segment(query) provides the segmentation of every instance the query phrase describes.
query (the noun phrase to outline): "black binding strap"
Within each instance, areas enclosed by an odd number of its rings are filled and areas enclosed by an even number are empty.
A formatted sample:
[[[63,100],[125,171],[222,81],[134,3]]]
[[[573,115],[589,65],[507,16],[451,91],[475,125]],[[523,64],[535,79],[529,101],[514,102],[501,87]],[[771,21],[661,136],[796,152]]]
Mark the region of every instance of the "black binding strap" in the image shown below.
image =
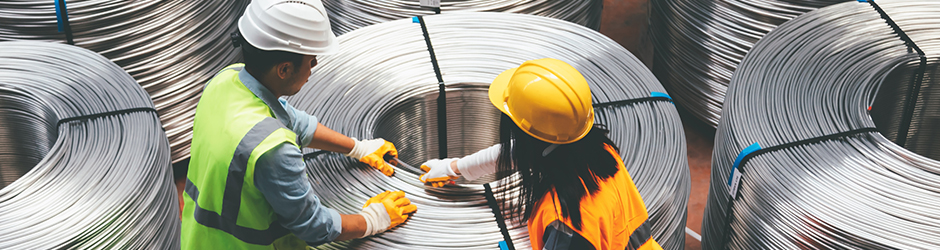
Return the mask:
[[[117,115],[136,112],[151,112],[157,115],[157,111],[153,108],[147,107],[142,107],[140,108],[134,108],[114,111],[101,113],[82,116],[67,118],[58,121],[56,127],[61,126],[61,124],[73,121],[82,120],[88,120],[108,116]]]
[[[912,49],[919,55],[919,67],[914,71],[915,76],[911,80],[910,87],[907,94],[907,102],[904,107],[901,120],[899,125],[897,137],[895,142],[902,147],[905,146],[913,116],[914,110],[918,100],[919,94],[926,69],[927,60],[925,54],[914,42],[887,14],[881,7],[876,4],[874,0],[868,0],[868,3],[876,10],[889,26],[893,29],[895,34],[903,41],[908,48],[910,54]]]
[[[502,235],[507,245],[509,250],[515,250],[513,243],[508,231],[504,218],[495,198],[490,185],[487,183],[483,185],[487,202],[496,218],[496,221]]]
[[[825,141],[839,139],[841,138],[858,134],[873,132],[878,132],[877,128],[860,128],[862,129],[857,129],[814,138],[807,139],[761,149],[753,152],[744,156],[738,165],[739,169],[743,167],[748,160],[759,155],[793,147]]]
[[[439,158],[442,159],[447,158],[447,142],[446,137],[447,137],[446,114],[446,96],[445,87],[441,72],[430,38],[423,16],[416,16],[415,18],[420,25],[430,57],[435,74],[438,81],[439,91],[439,96],[437,100],[437,114],[438,132]]]
[[[633,99],[624,100],[609,102],[593,104],[593,108],[603,108],[612,106],[625,105],[633,104],[643,102],[664,101],[668,102],[672,102],[672,99],[665,97],[661,97],[658,96],[654,97],[645,97]]]

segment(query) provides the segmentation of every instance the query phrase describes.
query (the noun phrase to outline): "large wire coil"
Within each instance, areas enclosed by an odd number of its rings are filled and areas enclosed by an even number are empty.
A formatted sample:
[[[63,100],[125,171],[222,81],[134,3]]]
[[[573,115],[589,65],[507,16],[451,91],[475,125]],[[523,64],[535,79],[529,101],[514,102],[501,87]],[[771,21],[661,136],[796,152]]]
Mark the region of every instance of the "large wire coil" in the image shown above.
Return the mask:
[[[603,0],[595,0],[542,1],[538,0],[440,0],[440,9],[441,13],[462,12],[506,12],[538,15],[560,19],[580,24],[595,30],[599,30]],[[323,2],[328,11],[333,30],[336,35],[341,35],[359,28],[379,23],[422,15],[430,15],[435,13],[431,7],[421,7],[418,0],[324,0]]]
[[[654,46],[654,55],[653,72],[681,107],[685,108],[689,113],[713,127],[717,126],[728,85],[733,73],[745,55],[761,37],[778,25],[803,13],[825,6],[848,1],[844,0],[664,0],[651,2],[652,10],[650,27]]]
[[[574,23],[531,15],[477,12],[473,13],[453,13],[423,17],[447,88],[447,141],[449,157],[460,157],[498,142],[499,112],[489,103],[486,88],[496,75],[527,60],[549,57],[569,62],[584,75],[591,86],[594,103],[601,103],[648,97],[651,93],[664,91],[650,71],[634,56],[615,42],[599,33]],[[395,143],[403,161],[416,165],[428,159],[438,157],[437,108],[438,83],[420,25],[407,18],[366,27],[340,36],[341,49],[339,54],[321,57],[308,82],[298,94],[288,98],[291,104],[319,117],[322,123],[342,133],[359,138],[383,137]],[[344,213],[356,213],[370,196],[385,190],[404,190],[419,210],[404,226],[371,238],[320,246],[324,249],[362,248],[367,249],[493,249],[502,238],[492,213],[486,203],[481,185],[469,183],[439,189],[427,188],[418,181],[419,169],[398,168],[395,176],[390,178],[340,155],[329,153],[312,153],[306,164],[315,191],[325,204]],[[681,249],[684,245],[684,232],[690,183],[684,135],[674,104],[664,101],[652,101],[596,109],[596,123],[606,124],[650,213],[654,237],[667,249]],[[507,223],[517,250],[529,248],[528,234],[524,225]],[[510,192],[510,198],[518,191],[514,186],[495,186],[495,193]]]
[[[894,142],[904,104],[912,98],[908,93],[916,70],[920,65],[920,57],[911,51],[874,8],[868,3],[849,2],[819,9],[790,20],[770,32],[751,49],[732,78],[716,137],[709,196],[703,223],[703,249],[937,249],[940,245],[940,213],[935,204],[940,203],[940,157],[937,133],[940,111],[940,26],[940,1],[877,0],[877,4],[926,54],[926,72],[911,125],[908,143],[903,148]],[[877,128],[879,132],[865,132],[785,148],[757,155],[737,168],[742,172],[737,199],[730,200],[729,175],[742,150],[755,143],[765,148],[864,128]]]
[[[179,209],[170,166],[170,148],[159,120],[153,112],[140,111],[69,121],[65,119],[133,108],[153,109],[153,104],[148,95],[129,74],[101,55],[75,46],[42,42],[0,42],[0,181],[0,249],[179,249]]]
[[[222,1],[200,0],[152,0],[130,1],[90,0],[71,0],[66,3],[75,45],[100,53],[122,67],[136,79],[152,98],[171,144],[173,162],[188,159],[196,103],[201,93],[202,87],[218,70],[234,62],[238,56],[238,51],[232,47],[229,36],[236,28],[236,21],[248,4],[249,0]],[[57,32],[55,1],[39,0],[0,0],[0,41],[19,40],[32,40],[65,42],[65,34]]]

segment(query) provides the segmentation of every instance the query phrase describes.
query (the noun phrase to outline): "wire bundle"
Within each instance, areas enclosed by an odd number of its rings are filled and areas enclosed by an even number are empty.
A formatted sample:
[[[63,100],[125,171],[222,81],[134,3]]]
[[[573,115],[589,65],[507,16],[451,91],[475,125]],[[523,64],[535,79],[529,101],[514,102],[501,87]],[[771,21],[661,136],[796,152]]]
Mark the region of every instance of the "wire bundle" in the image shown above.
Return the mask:
[[[195,107],[204,84],[219,70],[237,59],[238,51],[233,48],[229,40],[230,33],[236,29],[236,21],[248,4],[248,0],[225,1],[153,0],[128,1],[90,0],[70,0],[67,6],[69,18],[74,36],[75,45],[100,53],[122,67],[136,79],[152,98],[171,144],[173,162],[177,162],[188,158]],[[57,32],[57,21],[54,1],[42,0],[5,0],[0,3],[0,41],[17,40],[34,40],[64,42],[65,35]]]
[[[498,141],[499,112],[487,101],[487,86],[498,74],[527,60],[549,57],[566,61],[579,70],[591,85],[594,103],[603,103],[649,97],[651,93],[664,91],[655,78],[638,59],[611,39],[577,24],[538,16],[503,13],[452,13],[425,17],[424,21],[447,88],[447,140],[449,157],[460,157],[492,145]],[[347,135],[360,138],[383,137],[395,143],[403,161],[416,165],[438,156],[436,105],[438,83],[420,25],[408,20],[399,20],[362,28],[339,37],[343,48],[337,54],[319,58],[310,80],[298,94],[288,98],[291,104],[319,117],[322,124]],[[324,245],[323,249],[361,248],[372,249],[493,249],[502,238],[480,186],[467,183],[439,189],[427,188],[418,181],[419,169],[398,168],[395,176],[390,178],[341,155],[329,153],[311,153],[307,162],[309,175],[316,193],[326,205],[345,213],[356,213],[369,197],[386,190],[404,190],[419,210],[406,224],[389,232],[367,239]],[[595,108],[597,124],[606,124],[650,212],[654,238],[667,249],[681,249],[684,245],[685,220],[690,184],[684,136],[679,118],[672,103],[663,100]],[[515,223],[507,223],[516,249],[526,249],[529,244],[526,228]],[[494,185],[494,193],[509,192],[511,198],[518,191],[512,186]]]
[[[727,88],[733,73],[744,56],[762,36],[778,25],[803,13],[826,6],[847,1],[843,0],[668,0],[664,1],[652,1],[651,27],[654,47],[653,72],[679,104],[693,115],[711,126],[716,126],[722,113],[722,106]]]
[[[595,30],[599,29],[603,0],[541,1],[536,0],[441,0],[440,5],[441,13],[462,12],[503,12],[529,14],[555,18],[577,23]],[[324,0],[323,2],[328,11],[333,30],[336,35],[344,34],[359,28],[379,23],[422,15],[430,15],[435,13],[431,7],[421,7],[418,0]]]
[[[152,111],[153,105],[147,93],[122,69],[101,55],[78,47],[54,43],[17,41],[0,43],[0,180],[0,249],[170,249],[179,247],[179,210],[170,165],[170,149],[159,120]],[[75,119],[68,119],[122,110],[130,108],[142,108],[138,111]]]
[[[909,100],[913,73],[920,64],[920,55],[911,51],[870,3],[849,2],[812,11],[782,24],[759,41],[744,59],[732,79],[716,137],[710,192],[703,225],[703,249],[937,249],[940,244],[940,210],[935,209],[940,199],[940,165],[936,132],[940,79],[940,29],[940,1],[878,0],[877,4],[925,54],[927,68],[911,126],[909,141],[904,148],[893,142],[903,104]],[[810,143],[801,143],[756,155],[743,163],[742,150],[756,143],[765,148],[866,128],[876,128],[880,131],[857,132]],[[735,164],[741,172],[737,198],[729,201],[729,177]]]

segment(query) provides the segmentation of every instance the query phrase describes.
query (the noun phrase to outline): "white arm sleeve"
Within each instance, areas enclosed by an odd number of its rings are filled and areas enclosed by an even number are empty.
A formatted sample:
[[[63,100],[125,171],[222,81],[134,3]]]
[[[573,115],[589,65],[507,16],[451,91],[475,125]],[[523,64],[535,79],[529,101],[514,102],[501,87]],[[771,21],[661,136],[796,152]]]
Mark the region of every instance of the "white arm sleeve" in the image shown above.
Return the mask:
[[[496,172],[497,166],[497,161],[501,147],[500,143],[487,148],[457,160],[457,167],[462,176],[469,180],[474,180],[482,176]]]

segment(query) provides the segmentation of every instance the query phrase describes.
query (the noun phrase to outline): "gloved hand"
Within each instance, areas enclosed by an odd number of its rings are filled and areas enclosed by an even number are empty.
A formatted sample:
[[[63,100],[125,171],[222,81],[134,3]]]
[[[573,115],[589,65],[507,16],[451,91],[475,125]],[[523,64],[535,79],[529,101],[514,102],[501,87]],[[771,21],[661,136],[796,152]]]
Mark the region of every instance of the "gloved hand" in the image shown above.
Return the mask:
[[[386,191],[367,200],[360,215],[364,217],[367,225],[367,229],[363,237],[378,234],[394,227],[406,221],[410,216],[409,214],[416,212],[416,205],[411,204],[410,200],[404,197],[405,193],[402,191]]]
[[[501,144],[497,144],[472,154],[459,159],[455,158],[451,158],[442,160],[430,160],[421,165],[421,169],[428,173],[419,177],[422,182],[426,184],[430,183],[435,187],[441,187],[454,179],[458,178],[457,172],[464,178],[472,181],[485,175],[497,172],[497,162],[501,148]],[[457,171],[453,171],[450,165],[452,161],[456,161]]]
[[[434,187],[441,187],[454,180],[459,178],[458,174],[455,173],[451,167],[452,162],[458,160],[457,158],[442,159],[444,160],[434,159],[430,160],[422,164],[420,168],[427,173],[420,176],[420,179],[423,183],[432,185]]]
[[[346,154],[347,156],[352,157],[377,169],[387,176],[392,176],[394,173],[394,168],[384,160],[384,155],[389,155],[393,157],[397,157],[397,150],[392,143],[380,138],[376,139],[360,141],[355,138],[351,138],[355,141],[355,145],[350,153]]]

